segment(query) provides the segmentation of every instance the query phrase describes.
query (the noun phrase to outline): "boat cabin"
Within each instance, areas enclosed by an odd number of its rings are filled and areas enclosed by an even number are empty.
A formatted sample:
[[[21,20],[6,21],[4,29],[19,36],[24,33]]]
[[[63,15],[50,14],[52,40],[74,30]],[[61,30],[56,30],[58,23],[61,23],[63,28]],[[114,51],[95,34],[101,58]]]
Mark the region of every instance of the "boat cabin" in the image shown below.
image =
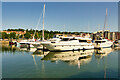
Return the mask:
[[[92,41],[93,40],[89,38],[88,40],[88,38],[76,37],[65,37],[60,40],[62,41],[69,41],[78,40],[81,44],[82,42],[85,43],[83,42],[91,43]]]
[[[67,41],[78,40],[74,38],[76,37],[65,37],[60,40],[62,41]]]

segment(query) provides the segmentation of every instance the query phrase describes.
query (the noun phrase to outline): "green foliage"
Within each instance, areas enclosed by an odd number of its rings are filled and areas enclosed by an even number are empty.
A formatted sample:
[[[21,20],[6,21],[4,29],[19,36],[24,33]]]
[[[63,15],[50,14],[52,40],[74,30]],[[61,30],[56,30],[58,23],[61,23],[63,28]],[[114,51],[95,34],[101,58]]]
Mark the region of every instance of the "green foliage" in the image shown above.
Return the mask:
[[[0,40],[2,37],[2,33],[0,31]]]
[[[34,29],[29,29],[31,30],[25,29],[27,30],[22,29],[18,28],[20,29],[9,29],[6,31],[26,31],[26,34],[22,35],[17,35],[14,33],[7,34],[3,32],[4,33],[0,33],[2,36],[0,36],[4,39],[11,39],[9,38],[14,39],[24,38],[29,39],[34,37],[30,35],[34,35],[35,32],[35,34],[34,38],[37,39],[42,39],[42,30],[36,30],[36,34]],[[44,38],[47,39],[53,38],[53,35],[56,34],[74,34],[79,35],[83,32],[64,32],[56,31],[52,31],[44,30]],[[84,33],[85,33],[85,32],[84,31]]]
[[[16,39],[19,39],[19,35],[20,37],[19,33],[17,36],[16,34]]]
[[[17,33],[13,32],[11,33],[10,34],[10,38],[12,39],[16,39],[16,34]]]
[[[36,39],[40,39],[40,34],[37,32],[36,31],[35,38]]]
[[[8,38],[7,36],[7,39],[10,39],[11,35],[10,37],[10,34],[7,34]]]
[[[23,38],[24,36],[25,35],[20,35],[19,38]]]
[[[18,28],[20,29],[9,29],[6,31],[24,31],[26,30],[22,29]]]
[[[24,37],[27,39],[31,38],[31,34],[28,32],[27,31],[25,35],[24,33]]]
[[[8,35],[4,32],[2,32],[2,39],[5,39],[7,36]]]

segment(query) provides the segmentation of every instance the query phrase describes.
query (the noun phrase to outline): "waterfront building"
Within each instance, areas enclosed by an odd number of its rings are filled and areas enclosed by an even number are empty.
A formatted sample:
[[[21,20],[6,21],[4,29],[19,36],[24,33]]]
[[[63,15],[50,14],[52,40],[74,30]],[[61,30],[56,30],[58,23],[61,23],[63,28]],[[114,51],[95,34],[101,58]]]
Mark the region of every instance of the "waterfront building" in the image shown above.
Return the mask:
[[[104,38],[108,39],[108,35],[110,32],[110,30],[105,30],[104,33]]]
[[[113,32],[112,40],[115,40],[116,39],[115,34],[115,32]]]
[[[4,33],[9,34],[15,32],[17,36],[19,33],[19,35],[23,35],[27,32],[25,31],[0,31],[1,32],[6,32]]]
[[[120,40],[120,32],[110,32],[110,30],[105,30],[103,35],[103,31],[101,30],[99,31],[95,32],[91,35],[93,35],[92,39],[95,40],[99,39],[100,37],[104,36],[104,38],[112,40],[116,40],[116,39]]]

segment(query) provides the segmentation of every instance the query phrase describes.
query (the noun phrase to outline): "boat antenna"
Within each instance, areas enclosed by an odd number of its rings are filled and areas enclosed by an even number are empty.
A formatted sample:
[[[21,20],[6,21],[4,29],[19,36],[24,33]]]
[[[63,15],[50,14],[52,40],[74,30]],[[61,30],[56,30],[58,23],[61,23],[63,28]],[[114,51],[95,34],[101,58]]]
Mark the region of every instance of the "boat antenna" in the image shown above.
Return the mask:
[[[107,20],[107,7],[106,10],[106,14],[104,23],[103,34],[103,39],[104,37],[104,32]]]
[[[65,23],[64,25],[64,35],[65,33]]]
[[[43,26],[42,37],[43,42],[44,40],[44,21],[45,9],[45,5],[44,3],[43,14]]]

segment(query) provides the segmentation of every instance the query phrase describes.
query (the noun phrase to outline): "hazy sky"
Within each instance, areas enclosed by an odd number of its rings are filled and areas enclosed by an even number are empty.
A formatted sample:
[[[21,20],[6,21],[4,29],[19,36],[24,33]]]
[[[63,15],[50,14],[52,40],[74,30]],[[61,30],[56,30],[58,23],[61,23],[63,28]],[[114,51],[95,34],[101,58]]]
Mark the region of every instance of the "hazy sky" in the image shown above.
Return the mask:
[[[106,8],[108,8],[108,14],[107,21],[108,25],[106,28],[112,31],[117,31],[118,29],[118,3],[116,2],[45,2],[46,7],[45,14],[45,29],[48,30],[68,31],[79,31],[77,32],[85,31],[89,31],[91,32],[103,29],[105,17],[106,12]],[[3,2],[2,5],[2,29],[14,28],[35,29],[39,18],[41,13],[42,13],[44,3],[42,2]],[[42,29],[42,17],[38,28],[36,29]]]

